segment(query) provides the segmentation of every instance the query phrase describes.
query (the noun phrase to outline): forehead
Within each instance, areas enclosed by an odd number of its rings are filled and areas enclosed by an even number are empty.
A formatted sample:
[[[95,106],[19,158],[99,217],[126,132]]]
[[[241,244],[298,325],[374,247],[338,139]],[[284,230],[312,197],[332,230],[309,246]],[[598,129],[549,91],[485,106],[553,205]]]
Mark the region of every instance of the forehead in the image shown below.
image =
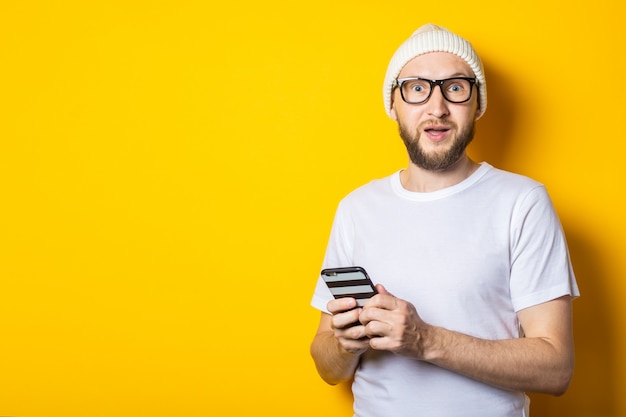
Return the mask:
[[[409,61],[401,70],[398,78],[409,77],[417,77],[433,79],[442,79],[457,76],[474,77],[474,73],[466,62],[457,55],[445,52],[432,52],[415,57]]]

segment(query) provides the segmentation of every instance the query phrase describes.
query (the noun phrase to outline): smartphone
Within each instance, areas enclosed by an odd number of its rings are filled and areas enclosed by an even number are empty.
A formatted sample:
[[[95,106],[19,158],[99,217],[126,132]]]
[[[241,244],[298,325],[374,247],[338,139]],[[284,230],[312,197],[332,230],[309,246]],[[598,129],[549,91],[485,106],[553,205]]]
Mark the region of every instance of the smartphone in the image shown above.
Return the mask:
[[[378,292],[364,268],[357,266],[322,269],[321,274],[331,293],[336,298],[352,297],[356,299],[358,307],[362,307],[367,300]]]

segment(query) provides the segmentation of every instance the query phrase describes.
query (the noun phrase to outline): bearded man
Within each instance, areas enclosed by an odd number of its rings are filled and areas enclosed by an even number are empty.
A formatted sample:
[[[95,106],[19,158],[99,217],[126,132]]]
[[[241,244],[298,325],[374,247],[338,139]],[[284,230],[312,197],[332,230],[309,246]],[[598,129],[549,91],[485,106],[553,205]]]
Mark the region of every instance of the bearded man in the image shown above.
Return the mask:
[[[397,123],[408,154],[408,166],[386,178],[376,180],[350,193],[339,203],[322,268],[362,266],[377,284],[378,293],[359,307],[353,297],[335,299],[320,276],[311,303],[322,312],[318,328],[310,348],[319,375],[330,385],[352,380],[355,417],[421,416],[432,417],[478,417],[529,416],[527,391],[561,395],[569,387],[574,365],[571,303],[579,293],[562,227],[544,186],[531,179],[471,160],[465,149],[474,137],[474,124],[484,113],[488,102],[483,64],[470,43],[447,29],[429,24],[418,29],[392,56],[382,90],[386,113]]]

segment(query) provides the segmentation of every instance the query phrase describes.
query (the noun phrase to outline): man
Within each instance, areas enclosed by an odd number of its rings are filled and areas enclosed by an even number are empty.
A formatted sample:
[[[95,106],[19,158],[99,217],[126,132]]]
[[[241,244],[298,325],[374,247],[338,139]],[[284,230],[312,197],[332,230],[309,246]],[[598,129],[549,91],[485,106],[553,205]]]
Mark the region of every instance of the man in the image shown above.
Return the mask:
[[[338,206],[323,267],[362,266],[377,284],[378,293],[358,309],[354,298],[334,299],[320,278],[311,304],[322,312],[318,330],[310,350],[321,378],[331,384],[352,380],[355,416],[495,417],[528,415],[527,391],[563,395],[570,383],[574,361],[571,315],[571,300],[579,295],[562,229],[544,186],[530,179],[470,160],[465,149],[474,136],[474,122],[485,113],[487,101],[483,64],[468,41],[439,26],[426,25],[416,31],[395,53],[388,67],[383,89],[386,112],[397,123],[409,157],[408,167],[384,179],[374,181],[350,193]]]

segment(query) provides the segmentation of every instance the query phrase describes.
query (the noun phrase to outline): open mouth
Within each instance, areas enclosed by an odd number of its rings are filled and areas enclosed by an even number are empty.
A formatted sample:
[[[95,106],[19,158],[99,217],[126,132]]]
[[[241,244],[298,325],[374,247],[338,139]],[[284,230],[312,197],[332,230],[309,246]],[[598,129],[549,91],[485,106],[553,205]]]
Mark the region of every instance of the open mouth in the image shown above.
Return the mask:
[[[431,139],[434,140],[441,140],[445,138],[450,130],[450,128],[445,126],[430,126],[424,129],[425,134]]]
[[[449,131],[450,129],[446,127],[432,127],[424,129],[425,131],[430,133],[430,132],[434,133],[445,132]]]

